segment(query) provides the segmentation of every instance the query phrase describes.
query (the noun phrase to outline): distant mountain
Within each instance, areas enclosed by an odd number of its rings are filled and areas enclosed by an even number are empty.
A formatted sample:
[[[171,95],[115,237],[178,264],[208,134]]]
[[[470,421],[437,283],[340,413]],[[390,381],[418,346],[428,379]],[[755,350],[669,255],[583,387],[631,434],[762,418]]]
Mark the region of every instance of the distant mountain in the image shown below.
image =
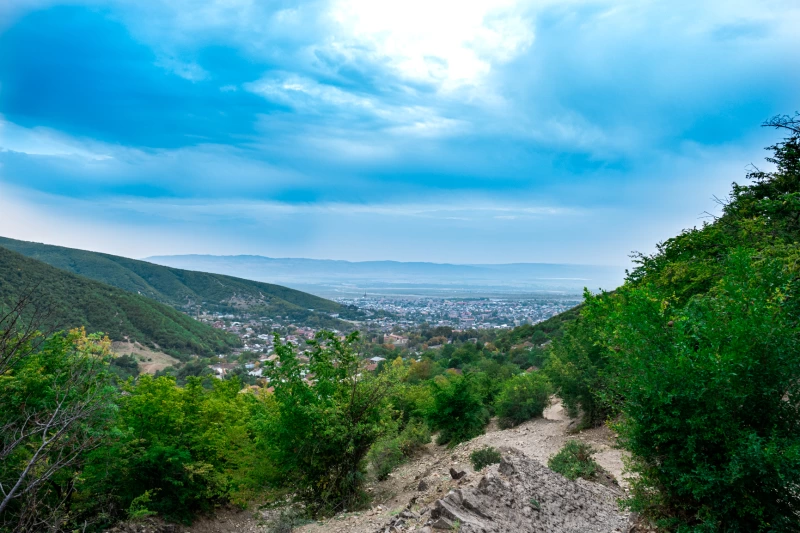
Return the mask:
[[[42,328],[63,329],[85,326],[89,332],[104,332],[113,340],[130,340],[178,356],[192,354],[210,355],[239,344],[238,338],[199,322],[169,306],[115,287],[58,269],[0,246],[0,308],[12,306],[23,293],[32,290],[36,304],[50,311]]]
[[[282,286],[223,275],[172,268],[151,263],[112,255],[10,239],[0,237],[1,246],[61,269],[105,283],[132,293],[139,294],[179,309],[189,310],[201,303],[206,310],[221,312],[244,310],[263,316],[287,316],[292,320],[308,325],[331,327],[341,327],[343,322],[331,318],[330,314],[338,314],[343,318],[361,318],[361,312],[326,299]]]
[[[585,265],[533,263],[501,264],[449,264],[418,262],[376,261],[354,262],[347,261],[265,257],[248,255],[230,256],[196,255],[151,256],[148,261],[174,267],[195,269],[237,276],[250,279],[280,283],[319,294],[356,294],[359,290],[380,294],[438,294],[447,295],[454,292],[498,293],[551,292],[580,293],[584,287],[612,289],[620,285],[625,271],[620,267]]]

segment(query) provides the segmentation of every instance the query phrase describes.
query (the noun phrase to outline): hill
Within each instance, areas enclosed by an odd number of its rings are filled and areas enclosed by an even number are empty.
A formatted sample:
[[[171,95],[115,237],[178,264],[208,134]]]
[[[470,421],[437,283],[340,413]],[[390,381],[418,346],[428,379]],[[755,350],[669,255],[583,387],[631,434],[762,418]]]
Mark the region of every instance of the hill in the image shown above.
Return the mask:
[[[58,269],[0,246],[0,307],[12,305],[24,293],[33,289],[35,303],[50,310],[44,326],[49,329],[65,329],[83,326],[90,332],[104,332],[114,341],[131,340],[179,357],[193,353],[209,355],[240,344],[237,338],[199,322],[169,306],[130,292]]]
[[[214,312],[247,311],[265,316],[287,316],[291,319],[310,326],[343,327],[342,322],[329,318],[332,313],[347,319],[356,319],[362,316],[358,310],[343,306],[335,302],[283,286],[237,278],[229,276],[167,267],[147,262],[101,253],[17,240],[0,237],[1,246],[50,265],[133,293],[148,297],[181,310],[189,311],[199,306],[206,310]]]

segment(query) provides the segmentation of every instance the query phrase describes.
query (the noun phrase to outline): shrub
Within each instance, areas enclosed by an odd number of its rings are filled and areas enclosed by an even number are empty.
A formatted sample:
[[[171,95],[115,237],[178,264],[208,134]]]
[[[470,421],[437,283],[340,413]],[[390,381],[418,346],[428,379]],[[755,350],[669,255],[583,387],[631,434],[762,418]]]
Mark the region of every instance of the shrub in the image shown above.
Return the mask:
[[[399,437],[394,437],[383,439],[376,442],[372,447],[367,455],[367,459],[372,466],[374,475],[380,481],[385,480],[392,471],[403,462],[405,456],[401,449]]]
[[[410,457],[419,451],[427,444],[431,442],[431,435],[430,430],[425,422],[421,420],[416,419],[409,422],[400,434],[399,439],[399,446],[404,456]]]
[[[483,404],[478,388],[470,375],[463,376],[451,373],[447,377],[438,376],[432,383],[433,404],[427,415],[434,429],[440,432],[436,442],[440,445],[447,444],[451,447],[482,434],[485,426],[489,419],[488,411]]]
[[[606,375],[610,354],[598,341],[599,336],[595,330],[595,324],[583,315],[576,320],[567,325],[562,336],[553,340],[545,372],[571,418],[581,418],[581,425],[591,427],[601,425],[611,413],[610,405],[606,401],[604,395],[608,387],[608,380]]]
[[[740,249],[724,261],[725,273],[708,293],[691,297],[684,306],[659,293],[659,287],[643,283],[619,292],[611,303],[592,302],[591,309],[609,316],[605,342],[617,352],[614,392],[625,400],[623,415],[617,427],[622,444],[632,453],[635,477],[631,507],[657,517],[670,517],[669,528],[696,527],[708,531],[800,531],[800,432],[800,356],[800,338],[797,277],[789,268],[796,268],[796,254],[790,266]]]
[[[594,451],[590,445],[577,440],[569,440],[558,453],[549,459],[548,463],[548,467],[552,470],[571,480],[582,478],[589,480],[595,479],[600,468],[598,464],[592,458]]]
[[[281,509],[266,522],[265,526],[267,533],[291,533],[297,528],[311,522],[306,515],[300,510],[292,507],[293,508]]]
[[[379,374],[362,373],[360,358],[353,348],[358,339],[357,331],[342,341],[331,332],[321,332],[312,344],[308,370],[315,376],[312,382],[305,380],[301,372],[304,368],[299,362],[292,346],[277,343],[275,349],[281,364],[267,367],[274,389],[274,414],[266,420],[258,433],[265,443],[270,462],[275,468],[275,482],[291,490],[313,516],[332,514],[347,509],[354,509],[366,503],[367,496],[363,489],[366,456],[375,443],[388,434],[393,426],[388,398],[398,380],[395,366],[389,365]]]
[[[495,411],[499,419],[500,428],[509,428],[536,417],[541,417],[545,408],[549,403],[549,399],[552,389],[545,375],[538,372],[532,372],[518,375],[512,378],[505,383],[495,402]]]
[[[239,503],[246,501],[265,481],[254,441],[247,427],[253,415],[261,406],[252,395],[240,394],[241,384],[235,380],[215,380],[211,390],[203,388],[200,378],[190,378],[185,388],[177,386],[174,378],[165,376],[157,378],[144,374],[136,382],[123,384],[125,394],[117,398],[116,438],[91,453],[81,477],[81,491],[87,499],[100,494],[112,495],[118,506],[132,514],[154,512],[167,519],[189,523],[197,513],[211,510],[218,503],[233,501]]]
[[[478,471],[491,464],[497,464],[501,462],[502,458],[501,453],[496,449],[492,447],[486,447],[473,451],[470,455],[470,460],[475,471]]]

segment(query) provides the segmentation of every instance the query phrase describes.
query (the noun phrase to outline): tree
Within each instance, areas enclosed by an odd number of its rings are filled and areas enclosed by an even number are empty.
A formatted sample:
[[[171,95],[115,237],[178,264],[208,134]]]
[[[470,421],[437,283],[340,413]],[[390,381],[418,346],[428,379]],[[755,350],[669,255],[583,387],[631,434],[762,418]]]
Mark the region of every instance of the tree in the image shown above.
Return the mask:
[[[56,528],[67,511],[77,472],[88,452],[102,444],[113,410],[111,400],[113,393],[107,368],[110,342],[98,335],[87,335],[82,328],[45,337],[37,332],[33,323],[39,315],[26,298],[0,319],[0,525],[19,530],[34,530]]]
[[[586,426],[595,426],[603,423],[612,410],[605,398],[607,391],[607,378],[606,374],[610,356],[609,351],[599,344],[594,325],[584,315],[567,325],[563,335],[552,342],[548,361],[545,371],[571,417],[581,417],[581,423]],[[604,296],[595,297],[587,292],[585,296],[588,301]],[[587,314],[583,309],[582,314]]]
[[[275,409],[272,416],[266,420],[260,434],[267,447],[270,460],[276,469],[276,481],[291,488],[313,516],[324,515],[355,508],[365,503],[366,495],[362,489],[364,478],[364,459],[374,443],[394,427],[388,397],[398,379],[395,367],[389,365],[377,375],[362,370],[356,347],[359,337],[356,331],[342,341],[333,333],[322,331],[309,343],[312,347],[306,376],[291,344],[282,344],[276,335],[275,349],[280,361],[265,368],[274,388]]]
[[[796,320],[800,310],[796,272],[797,252],[789,260],[765,259],[745,250],[732,252],[725,265],[725,275],[708,293],[696,296],[680,307],[653,285],[623,288],[614,300],[589,302],[590,311],[609,317],[603,333],[605,346],[616,347],[611,388],[625,401],[618,427],[621,444],[632,453],[635,476],[631,507],[667,521],[663,525],[688,531],[798,531],[800,524],[800,329]]]
[[[495,407],[501,428],[509,428],[536,417],[542,417],[544,409],[548,406],[552,388],[545,375],[539,372],[520,374],[506,381],[495,401]]]
[[[432,405],[429,409],[427,417],[433,429],[439,431],[437,444],[447,444],[451,447],[482,434],[485,427],[489,420],[489,413],[483,403],[475,377],[469,374],[464,376],[451,372],[446,376],[437,376],[431,384],[433,400]]]

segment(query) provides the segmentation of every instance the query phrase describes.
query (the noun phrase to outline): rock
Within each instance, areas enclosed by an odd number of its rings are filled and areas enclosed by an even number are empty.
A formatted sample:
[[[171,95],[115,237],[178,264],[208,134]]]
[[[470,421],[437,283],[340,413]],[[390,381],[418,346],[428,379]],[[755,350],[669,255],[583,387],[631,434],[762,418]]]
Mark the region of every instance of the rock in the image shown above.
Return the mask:
[[[461,533],[566,533],[570,532],[595,533],[611,533],[615,531],[626,531],[629,523],[628,516],[618,511],[616,500],[618,493],[601,485],[581,480],[574,482],[570,481],[517,451],[511,450],[505,453],[500,465],[487,468],[487,472],[476,488],[466,487],[455,490],[435,502],[431,514],[433,528],[446,529],[458,521]]]
[[[455,523],[446,518],[442,517],[434,521],[431,527],[434,529],[447,530],[451,531],[454,529]]]
[[[456,480],[460,479],[466,475],[466,471],[461,471],[457,472],[452,466],[449,470],[450,476],[451,474],[452,479]]]

